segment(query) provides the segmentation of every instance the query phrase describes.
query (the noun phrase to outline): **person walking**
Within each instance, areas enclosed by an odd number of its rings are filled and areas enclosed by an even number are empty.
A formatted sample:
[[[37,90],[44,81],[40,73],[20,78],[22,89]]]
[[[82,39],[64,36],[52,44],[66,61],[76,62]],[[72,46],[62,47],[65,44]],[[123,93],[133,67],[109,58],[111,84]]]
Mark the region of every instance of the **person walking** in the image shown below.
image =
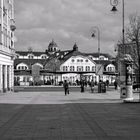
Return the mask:
[[[65,95],[65,97],[68,93],[69,95],[69,86],[67,80],[64,80],[64,84],[63,84]]]
[[[91,89],[91,93],[94,93],[94,85],[95,85],[93,80],[91,80],[90,85]]]
[[[117,88],[118,84],[116,80],[114,82],[115,90],[117,90]]]
[[[84,80],[81,80],[80,84],[81,86],[81,92],[84,92],[84,84],[85,86]]]
[[[106,80],[106,85],[108,89],[109,86],[109,80]]]

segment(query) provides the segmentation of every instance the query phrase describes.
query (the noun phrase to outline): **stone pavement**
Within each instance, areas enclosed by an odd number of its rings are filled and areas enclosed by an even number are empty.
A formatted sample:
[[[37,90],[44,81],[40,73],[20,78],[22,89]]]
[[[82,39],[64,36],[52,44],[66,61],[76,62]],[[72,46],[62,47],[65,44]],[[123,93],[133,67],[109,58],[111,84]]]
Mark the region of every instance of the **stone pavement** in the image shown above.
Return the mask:
[[[77,92],[72,92],[69,96],[65,96],[63,92],[22,92],[7,94],[0,95],[0,140],[140,140],[140,132],[139,134],[140,127],[139,123],[140,121],[140,104],[133,103],[131,104],[126,104],[121,101],[118,91],[108,91],[110,92],[100,94],[94,93],[92,94],[88,92],[83,93]]]

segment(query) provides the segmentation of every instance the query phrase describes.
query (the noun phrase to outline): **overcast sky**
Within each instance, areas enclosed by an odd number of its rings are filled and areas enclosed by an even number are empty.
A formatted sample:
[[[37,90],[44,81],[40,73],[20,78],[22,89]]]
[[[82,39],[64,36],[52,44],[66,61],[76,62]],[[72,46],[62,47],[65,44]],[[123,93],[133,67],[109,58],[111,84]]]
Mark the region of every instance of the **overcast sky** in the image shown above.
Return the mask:
[[[117,42],[121,35],[122,25],[122,0],[119,0],[119,3],[117,7],[118,12],[114,14],[110,11],[111,9],[110,0],[15,0],[15,16],[16,24],[17,28],[15,33],[17,40],[15,44],[16,50],[27,50],[30,46],[36,51],[44,51],[53,38],[59,47],[59,49],[64,50],[71,49],[76,41],[80,51],[85,52],[97,52],[97,42],[98,42],[97,38],[91,38],[91,35],[94,30],[94,26],[98,26],[100,30],[101,44],[100,49],[101,47],[101,52],[110,53],[114,53],[114,46]],[[140,16],[140,0],[125,0],[125,26],[128,22],[129,15],[137,12]]]

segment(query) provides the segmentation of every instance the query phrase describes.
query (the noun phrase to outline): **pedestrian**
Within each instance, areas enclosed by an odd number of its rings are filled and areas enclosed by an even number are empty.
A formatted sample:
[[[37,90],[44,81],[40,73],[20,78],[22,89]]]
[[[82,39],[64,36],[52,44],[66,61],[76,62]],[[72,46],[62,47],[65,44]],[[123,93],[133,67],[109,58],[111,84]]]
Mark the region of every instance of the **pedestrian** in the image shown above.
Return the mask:
[[[106,86],[109,87],[109,80],[106,80]]]
[[[93,80],[91,80],[90,85],[91,89],[91,93],[95,92],[94,91],[94,87],[95,85]]]
[[[84,92],[84,83],[85,85],[84,80],[81,80],[80,84],[81,86],[81,92]]]
[[[114,82],[115,90],[117,90],[117,88],[118,84],[116,80]]]
[[[64,79],[63,88],[64,86],[65,96],[68,94],[69,94],[69,85],[66,79],[65,81]]]

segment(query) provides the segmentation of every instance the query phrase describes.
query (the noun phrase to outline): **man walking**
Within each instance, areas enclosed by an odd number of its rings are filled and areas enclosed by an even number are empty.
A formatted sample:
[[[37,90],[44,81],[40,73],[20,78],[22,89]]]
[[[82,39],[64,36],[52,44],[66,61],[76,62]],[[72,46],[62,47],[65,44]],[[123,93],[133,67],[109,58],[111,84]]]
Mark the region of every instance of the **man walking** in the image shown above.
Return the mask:
[[[84,92],[84,84],[85,86],[84,80],[81,80],[80,82],[81,88],[81,92]]]
[[[68,93],[69,95],[69,86],[67,80],[64,80],[64,84],[63,85],[65,93],[65,97]]]
[[[95,92],[94,91],[94,81],[92,79],[90,84],[91,88],[91,93]]]

